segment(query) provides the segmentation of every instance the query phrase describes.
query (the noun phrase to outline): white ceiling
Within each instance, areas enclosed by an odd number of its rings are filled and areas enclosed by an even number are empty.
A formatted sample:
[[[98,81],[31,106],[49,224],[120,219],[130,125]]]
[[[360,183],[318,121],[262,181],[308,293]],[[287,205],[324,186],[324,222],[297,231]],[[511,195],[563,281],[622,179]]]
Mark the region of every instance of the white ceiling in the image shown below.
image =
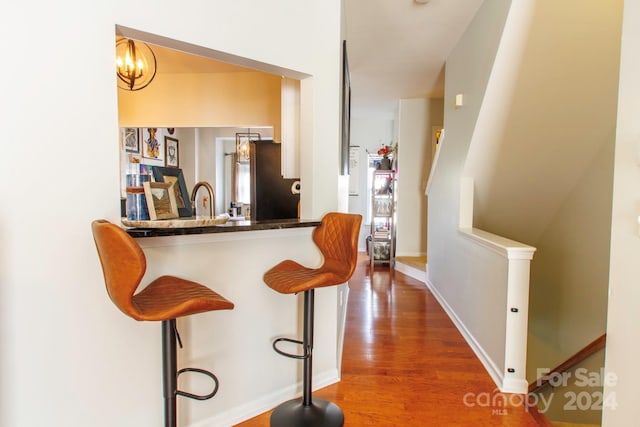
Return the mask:
[[[394,118],[398,99],[426,97],[442,97],[444,93],[444,62],[484,0],[430,0],[424,5],[413,0],[345,0],[347,50],[352,91],[351,118]],[[200,56],[152,45],[158,61],[158,72],[175,73],[246,71],[248,69]]]
[[[430,0],[424,5],[411,0],[345,0],[347,48],[352,90],[352,105],[351,114],[352,118],[373,117],[394,117],[398,99],[428,97],[442,97],[444,93],[444,62],[484,0]]]

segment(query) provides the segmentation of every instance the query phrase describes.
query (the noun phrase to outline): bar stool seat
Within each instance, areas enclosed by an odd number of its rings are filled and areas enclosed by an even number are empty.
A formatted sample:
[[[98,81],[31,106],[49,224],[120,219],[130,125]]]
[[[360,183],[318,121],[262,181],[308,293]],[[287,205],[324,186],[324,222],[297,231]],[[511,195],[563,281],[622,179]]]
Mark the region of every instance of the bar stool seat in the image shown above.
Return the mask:
[[[323,256],[323,264],[318,268],[308,268],[292,260],[284,260],[266,272],[263,277],[264,282],[275,291],[285,294],[295,294],[304,291],[304,321],[302,341],[288,338],[277,338],[273,343],[274,350],[281,355],[304,360],[303,379],[303,396],[283,403],[276,407],[271,416],[270,421],[272,427],[339,427],[344,425],[344,416],[341,409],[333,403],[312,396],[312,367],[314,312],[314,292],[316,288],[338,285],[348,281],[355,270],[357,262],[357,245],[362,217],[360,215],[340,213],[328,213],[323,217],[320,225],[313,231],[312,238]],[[276,346],[283,341],[301,345],[303,349],[303,355],[288,354]]]
[[[152,282],[140,292],[133,296],[132,300],[138,311],[137,315],[135,320],[160,321],[215,310],[232,309],[235,305],[210,289],[201,284],[173,276],[161,276]]]
[[[176,408],[176,399],[178,395],[199,400],[205,400],[214,396],[218,389],[218,380],[214,374],[206,370],[194,368],[184,368],[177,371],[177,359],[176,346],[177,342],[182,346],[176,327],[176,318],[212,311],[234,309],[234,304],[209,288],[199,283],[169,275],[158,277],[139,292],[135,293],[146,270],[146,258],[138,243],[120,227],[105,220],[94,220],[92,224],[92,232],[102,267],[108,295],[114,304],[125,314],[138,321],[162,321],[163,392],[165,427],[175,427],[177,423]],[[194,372],[208,376],[214,383],[213,391],[205,395],[197,395],[177,389],[177,377],[184,372]]]

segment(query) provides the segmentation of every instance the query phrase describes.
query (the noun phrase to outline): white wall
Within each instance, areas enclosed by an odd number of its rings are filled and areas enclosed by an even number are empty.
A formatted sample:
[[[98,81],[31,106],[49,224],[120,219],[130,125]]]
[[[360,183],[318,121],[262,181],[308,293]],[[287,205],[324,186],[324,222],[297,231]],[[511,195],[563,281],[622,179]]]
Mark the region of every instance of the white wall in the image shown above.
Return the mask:
[[[475,180],[474,226],[493,233],[538,247],[532,267],[528,379],[534,381],[536,369],[556,367],[602,334],[605,329],[611,189],[622,2],[536,0],[514,2],[485,93],[482,107],[476,123],[463,173]]]
[[[473,226],[538,247],[532,267],[528,378],[533,381],[536,368],[553,368],[604,332],[606,309],[608,230],[611,216],[608,210],[611,198],[612,150],[618,59],[620,2],[600,3],[537,1],[507,2],[486,2],[447,63],[445,110],[445,139],[429,202],[429,279],[440,286],[457,313],[466,313],[480,301],[468,299],[467,276],[455,270],[468,254],[453,235],[446,236],[446,227],[456,226],[449,207],[458,212],[457,198],[460,176],[455,176],[460,159],[465,163],[462,175],[474,178]],[[464,105],[456,110],[450,107],[454,94],[464,94]],[[493,35],[502,36],[495,56],[489,49]],[[496,21],[508,14],[503,34],[497,33]],[[466,325],[470,329],[487,327],[481,319],[479,325]],[[493,305],[487,300],[486,311]],[[475,33],[484,27],[484,34]]]
[[[160,351],[157,324],[133,322],[117,311],[107,298],[89,224],[96,217],[119,221],[119,183],[117,94],[114,61],[116,24],[253,59],[311,75],[312,96],[308,102],[302,141],[303,181],[309,184],[302,196],[306,217],[317,217],[337,206],[339,119],[340,0],[317,2],[293,0],[181,2],[139,0],[82,2],[77,0],[5,4],[0,23],[3,55],[22,68],[18,81],[12,67],[0,68],[1,114],[6,145],[1,177],[8,184],[0,211],[0,283],[0,425],[16,427],[38,426],[159,426],[161,414],[159,357]],[[260,273],[249,265],[256,278]]]
[[[468,239],[460,232],[459,219],[461,208],[461,185],[464,164],[480,110],[485,100],[485,89],[490,76],[511,2],[510,0],[484,2],[472,22],[447,60],[445,82],[444,115],[445,138],[440,146],[438,162],[431,179],[428,201],[428,216],[427,251],[428,257],[427,280],[429,287],[441,302],[469,343],[476,352],[499,387],[509,386],[509,392],[517,391],[509,385],[516,379],[518,390],[522,390],[525,363],[520,363],[516,366],[504,365],[512,360],[513,353],[506,349],[512,347],[512,336],[508,336],[507,301],[511,290],[508,289],[509,263],[475,242]],[[455,94],[464,94],[465,104],[462,108],[454,109]],[[506,374],[508,368],[518,368],[515,372]],[[524,362],[524,355],[519,359]]]
[[[357,178],[357,189],[358,195],[349,195],[349,212],[363,214],[363,219],[359,241],[359,250],[362,251],[366,250],[365,245],[366,236],[370,234],[370,226],[366,214],[368,206],[367,188],[368,170],[368,153],[376,154],[378,149],[384,144],[390,144],[394,141],[393,136],[394,121],[389,119],[375,118],[352,118],[351,125],[350,144],[353,146],[359,146],[359,174]]]
[[[640,352],[640,328],[634,327],[640,323],[640,311],[638,307],[640,300],[640,289],[638,285],[640,277],[640,243],[638,217],[640,213],[638,186],[640,182],[640,122],[637,117],[640,112],[640,57],[638,53],[640,46],[640,27],[636,24],[640,19],[640,0],[625,0],[624,7],[616,145],[612,216],[608,314],[606,360],[605,369],[618,379],[605,385],[605,396],[617,403],[618,407],[605,406],[603,413],[603,427],[612,427],[635,424],[640,417],[640,401],[637,390],[640,379],[637,356]]]
[[[460,211],[460,183],[465,159],[483,97],[508,10],[512,2],[508,0],[485,2],[456,47],[447,60],[444,105],[444,126],[446,134],[440,149],[438,165],[433,175],[429,194],[427,247],[428,257],[428,280],[448,302],[455,312],[463,314],[480,302],[468,298],[468,288],[477,286],[468,275],[466,268],[461,268],[461,255],[466,253],[467,243],[458,233],[458,215]],[[453,100],[457,93],[464,93],[466,101],[464,108],[454,109]],[[490,308],[492,295],[486,294],[483,299]],[[469,329],[482,329],[484,322],[477,325],[468,325]]]
[[[398,140],[399,147],[398,156],[397,211],[397,229],[396,256],[422,256],[426,254],[427,228],[427,199],[425,195],[425,188],[431,167],[433,146],[435,142],[433,136],[433,126],[442,126],[443,120],[443,99],[403,99],[399,101]]]
[[[614,0],[604,3],[596,0],[530,1],[514,2],[509,21],[514,23],[506,29],[485,95],[490,101],[484,103],[477,122],[465,167],[465,174],[474,178],[476,185],[475,194],[474,225],[488,231],[534,245],[561,205],[580,180],[604,145],[612,146],[615,125],[622,0]]]

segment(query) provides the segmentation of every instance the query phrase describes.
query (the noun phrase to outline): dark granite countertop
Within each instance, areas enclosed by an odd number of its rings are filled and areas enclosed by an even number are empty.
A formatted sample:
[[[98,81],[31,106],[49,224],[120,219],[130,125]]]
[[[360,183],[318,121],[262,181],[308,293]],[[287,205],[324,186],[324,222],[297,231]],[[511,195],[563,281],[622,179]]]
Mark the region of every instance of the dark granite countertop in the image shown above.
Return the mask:
[[[134,228],[124,227],[128,234],[135,238],[182,235],[248,231],[311,227],[319,226],[322,221],[318,220],[290,219],[283,219],[281,220],[243,221],[229,221],[223,224],[200,227],[182,227],[160,228]]]

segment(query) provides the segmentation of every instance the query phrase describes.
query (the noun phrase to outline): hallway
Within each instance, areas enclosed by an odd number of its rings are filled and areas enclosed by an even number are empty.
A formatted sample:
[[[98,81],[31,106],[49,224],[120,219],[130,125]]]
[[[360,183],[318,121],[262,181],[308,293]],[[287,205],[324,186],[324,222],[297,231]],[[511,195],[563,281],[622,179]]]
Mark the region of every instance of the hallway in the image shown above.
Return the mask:
[[[341,407],[345,415],[345,427],[445,426],[536,426],[537,424],[521,404],[522,396],[497,393],[495,384],[441,307],[423,284],[401,273],[390,273],[386,266],[378,266],[370,275],[368,259],[364,253],[359,260],[357,269],[349,284],[350,288],[344,344],[342,378],[340,382],[317,391],[314,395],[334,402]],[[269,425],[269,412],[237,425],[241,427],[263,427]]]

